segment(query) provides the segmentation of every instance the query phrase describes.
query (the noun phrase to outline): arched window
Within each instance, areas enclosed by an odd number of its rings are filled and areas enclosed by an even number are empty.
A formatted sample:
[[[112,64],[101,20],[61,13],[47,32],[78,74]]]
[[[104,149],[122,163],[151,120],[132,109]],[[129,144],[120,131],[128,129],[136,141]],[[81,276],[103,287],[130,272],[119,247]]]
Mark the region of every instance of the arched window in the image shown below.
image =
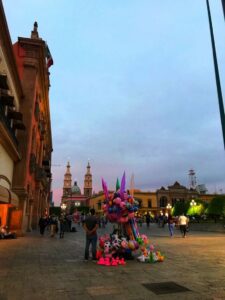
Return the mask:
[[[166,207],[167,205],[167,201],[168,203],[167,197],[163,196],[160,198],[160,207]]]

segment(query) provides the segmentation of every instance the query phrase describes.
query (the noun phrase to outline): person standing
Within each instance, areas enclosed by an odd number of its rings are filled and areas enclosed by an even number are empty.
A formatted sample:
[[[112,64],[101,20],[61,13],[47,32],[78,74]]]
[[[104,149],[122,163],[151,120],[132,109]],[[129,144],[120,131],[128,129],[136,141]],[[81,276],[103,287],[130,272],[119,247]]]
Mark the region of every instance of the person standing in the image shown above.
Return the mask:
[[[47,225],[47,220],[46,216],[42,216],[39,220],[39,223],[40,233],[43,237],[45,229]]]
[[[169,214],[168,219],[168,228],[170,233],[170,237],[173,237],[174,233],[174,222],[173,218],[171,214]]]
[[[151,217],[150,216],[149,212],[147,212],[146,217],[146,223],[148,228],[149,228],[150,222]]]
[[[187,228],[189,219],[183,214],[179,217],[178,221],[180,226],[180,230],[183,238],[187,237],[186,236]]]
[[[66,221],[64,216],[62,214],[59,220],[60,226],[59,225],[60,229],[60,238],[64,238],[64,234],[66,225]]]
[[[55,215],[52,215],[50,218],[50,236],[53,237],[54,237],[57,232],[57,219]]]
[[[96,255],[97,237],[98,221],[95,215],[95,209],[92,208],[90,211],[91,215],[87,216],[86,220],[85,218],[84,227],[83,225],[85,232],[86,230],[86,236],[85,255],[85,261],[88,261],[89,257],[89,249],[91,244],[92,250],[92,260],[95,261],[96,259]]]

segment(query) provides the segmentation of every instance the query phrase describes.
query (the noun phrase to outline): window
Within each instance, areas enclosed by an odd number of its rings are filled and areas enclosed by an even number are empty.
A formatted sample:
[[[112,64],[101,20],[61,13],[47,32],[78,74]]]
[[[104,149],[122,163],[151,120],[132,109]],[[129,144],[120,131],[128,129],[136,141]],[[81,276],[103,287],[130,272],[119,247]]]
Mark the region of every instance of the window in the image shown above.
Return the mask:
[[[150,198],[148,201],[148,208],[152,208],[152,200]]]
[[[167,197],[163,196],[160,198],[160,207],[166,207],[167,203]]]

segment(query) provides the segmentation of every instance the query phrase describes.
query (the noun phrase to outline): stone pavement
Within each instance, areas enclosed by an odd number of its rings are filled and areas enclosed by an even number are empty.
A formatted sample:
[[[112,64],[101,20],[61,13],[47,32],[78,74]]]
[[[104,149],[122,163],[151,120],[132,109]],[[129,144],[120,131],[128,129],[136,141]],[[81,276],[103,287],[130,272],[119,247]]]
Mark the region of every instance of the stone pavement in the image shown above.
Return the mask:
[[[116,300],[120,299],[133,300],[156,299],[225,299],[225,234],[202,232],[190,232],[186,239],[182,239],[178,230],[173,238],[168,237],[168,228],[159,228],[154,224],[148,229],[144,224],[140,231],[148,234],[153,244],[159,245],[161,251],[167,256],[163,263],[145,264],[134,261],[127,261],[127,266],[111,267],[99,266],[91,261],[83,263],[84,235],[83,229],[78,227],[78,233],[65,233],[65,239],[50,238],[48,232],[43,238],[36,232],[14,240],[0,240],[0,300],[63,300],[72,299],[77,300],[104,299]],[[177,293],[157,294],[146,288],[143,284],[158,283],[166,282],[175,282],[189,290]],[[107,229],[100,229],[99,234],[110,231],[109,225]]]

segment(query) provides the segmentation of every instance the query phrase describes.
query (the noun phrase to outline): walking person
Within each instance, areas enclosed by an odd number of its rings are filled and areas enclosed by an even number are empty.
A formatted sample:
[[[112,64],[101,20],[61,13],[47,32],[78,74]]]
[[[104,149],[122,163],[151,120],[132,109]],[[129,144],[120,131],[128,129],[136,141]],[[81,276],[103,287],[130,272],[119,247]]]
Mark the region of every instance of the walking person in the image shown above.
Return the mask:
[[[86,236],[85,255],[85,261],[88,261],[89,257],[89,249],[91,244],[92,250],[92,260],[95,261],[96,259],[96,253],[97,239],[97,235],[98,221],[95,215],[95,209],[92,208],[90,211],[91,215],[87,216],[86,220],[85,218],[84,227],[83,225],[85,232],[86,230]]]
[[[42,216],[39,220],[39,223],[40,233],[43,237],[45,229],[47,225],[47,220],[46,216]]]
[[[150,222],[151,217],[150,216],[149,212],[147,212],[146,217],[146,223],[148,228],[149,228]]]
[[[174,235],[174,222],[173,218],[171,214],[169,214],[168,219],[168,228],[170,233],[170,237],[173,237]]]
[[[60,224],[59,228],[60,226],[60,238],[64,238],[64,234],[66,226],[66,221],[64,216],[62,215],[59,220]]]
[[[57,232],[57,222],[58,224],[56,216],[52,215],[50,218],[50,236],[53,237],[54,237]]]
[[[183,238],[185,238],[186,237],[187,229],[188,224],[189,220],[183,213],[179,218],[178,221],[180,226],[180,230]]]

